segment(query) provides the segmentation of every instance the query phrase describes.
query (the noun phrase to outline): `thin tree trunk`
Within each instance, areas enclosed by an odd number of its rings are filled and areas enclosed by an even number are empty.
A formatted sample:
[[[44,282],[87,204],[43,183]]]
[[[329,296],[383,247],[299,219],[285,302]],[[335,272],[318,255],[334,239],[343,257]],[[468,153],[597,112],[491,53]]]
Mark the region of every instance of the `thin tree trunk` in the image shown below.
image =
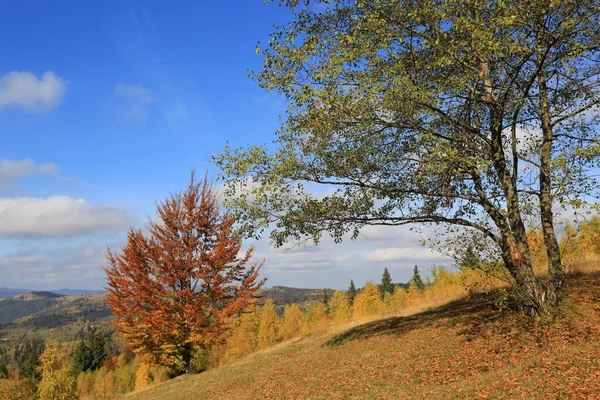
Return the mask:
[[[548,257],[548,284],[546,290],[547,300],[550,305],[555,306],[559,304],[562,298],[562,291],[565,279],[564,268],[562,263],[559,244],[554,230],[553,221],[551,185],[551,173],[553,130],[551,123],[550,112],[547,96],[547,86],[545,74],[543,72],[539,74],[538,81],[540,89],[540,110],[542,126],[542,132],[543,138],[540,156],[540,209],[542,229]]]
[[[184,364],[184,372],[187,374],[191,373],[190,372],[191,359],[192,351],[192,346],[189,342],[184,345],[184,349],[182,355],[182,360]]]

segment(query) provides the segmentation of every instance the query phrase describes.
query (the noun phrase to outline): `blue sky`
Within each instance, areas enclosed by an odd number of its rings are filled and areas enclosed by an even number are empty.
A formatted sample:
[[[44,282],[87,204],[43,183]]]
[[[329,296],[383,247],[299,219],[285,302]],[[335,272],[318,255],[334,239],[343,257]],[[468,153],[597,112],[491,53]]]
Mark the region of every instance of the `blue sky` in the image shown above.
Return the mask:
[[[67,287],[100,288],[105,284],[102,268],[106,246],[121,247],[128,226],[141,224],[154,210],[154,202],[185,186],[190,170],[206,171],[214,179],[219,171],[207,161],[211,155],[222,150],[227,141],[232,147],[272,142],[286,103],[274,93],[263,92],[247,75],[247,70],[260,68],[261,59],[254,50],[258,42],[266,43],[271,25],[286,22],[286,10],[258,0],[219,2],[175,1],[77,1],[47,2],[24,0],[8,0],[0,3],[0,34],[4,39],[0,65],[0,214],[0,286],[45,289]],[[418,237],[405,230],[372,230],[369,239],[337,246],[327,242],[318,248],[302,248],[291,251],[270,249],[266,240],[257,243],[257,255],[267,259],[264,271],[271,285],[345,288],[352,277],[360,285],[367,279],[379,279],[384,266],[390,268],[395,281],[407,281],[415,261],[427,266],[440,260],[414,243]]]

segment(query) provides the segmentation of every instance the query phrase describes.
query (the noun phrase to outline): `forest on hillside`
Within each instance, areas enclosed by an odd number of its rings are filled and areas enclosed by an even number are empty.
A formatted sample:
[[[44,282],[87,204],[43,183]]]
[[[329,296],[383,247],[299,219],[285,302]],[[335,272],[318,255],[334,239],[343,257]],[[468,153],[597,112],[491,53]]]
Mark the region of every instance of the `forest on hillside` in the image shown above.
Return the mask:
[[[52,230],[44,211],[4,212],[2,207],[36,203],[28,198],[2,200],[0,215],[17,221],[37,212],[38,231],[29,225],[0,233],[17,241],[34,234],[38,239],[83,233],[79,217],[68,208],[96,209],[94,223],[101,232],[111,215],[123,236],[104,247],[105,295],[74,297],[38,292],[0,299],[0,397],[28,400],[109,399],[132,395],[202,396],[201,381],[218,398],[256,396],[224,383],[255,377],[248,387],[268,398],[296,396],[371,397],[374,392],[391,399],[397,391],[407,396],[467,398],[600,398],[598,352],[600,321],[597,292],[600,253],[600,0],[465,0],[461,1],[333,0],[273,0],[285,16],[254,49],[262,64],[248,73],[259,87],[282,103],[278,125],[269,139],[254,137],[256,126],[240,137],[220,138],[214,125],[202,131],[202,147],[220,139],[221,150],[207,154],[205,171],[191,170],[187,184],[178,191],[156,194],[155,211],[144,223],[127,221],[126,213],[109,205],[97,208],[84,200],[52,196],[47,200],[68,202],[58,222],[75,220],[71,227]],[[331,290],[314,281],[314,290],[267,286],[269,260],[255,243],[281,248],[355,241],[373,229],[412,228],[425,246],[453,261],[424,271],[415,263],[410,282],[398,285],[389,269],[366,255],[363,268],[382,269],[381,281],[348,282],[348,290]],[[151,106],[158,110],[170,140],[147,135],[121,135],[117,148],[129,157],[124,173],[149,153],[143,168],[159,164],[164,170],[136,178],[146,183],[168,173],[167,149],[198,164],[188,150],[190,111],[181,104],[183,94],[157,66],[162,60],[142,45],[134,53],[152,60],[147,70],[170,95],[156,102],[150,90],[116,83],[112,92],[144,127]],[[26,175],[43,174],[105,194],[111,190],[57,174],[57,166],[0,162],[0,190]],[[38,101],[13,95],[13,84],[40,83],[35,74],[15,71],[0,78],[0,104],[33,110]],[[157,25],[144,7],[143,18],[132,17],[137,40],[157,39]],[[241,375],[238,368],[263,360],[271,376],[260,375],[261,367]],[[51,88],[58,85],[61,100],[65,84],[49,71],[43,78]],[[224,104],[237,97],[221,87],[214,91]],[[218,34],[201,37],[215,44],[203,57],[221,48]],[[35,265],[40,257],[19,255],[11,258]],[[99,264],[97,249],[76,249],[83,253]],[[92,264],[69,263],[65,271],[83,270]],[[204,100],[197,96],[196,111],[205,118]],[[142,196],[148,188],[139,188],[119,198]],[[189,383],[198,393],[182,392],[180,382]],[[54,280],[54,265],[46,265],[47,278]],[[200,93],[191,80],[184,80],[191,93]],[[132,139],[131,154],[119,146]],[[296,375],[304,387],[285,382]],[[388,242],[387,250],[405,253]],[[152,28],[151,34],[139,28],[144,24]]]

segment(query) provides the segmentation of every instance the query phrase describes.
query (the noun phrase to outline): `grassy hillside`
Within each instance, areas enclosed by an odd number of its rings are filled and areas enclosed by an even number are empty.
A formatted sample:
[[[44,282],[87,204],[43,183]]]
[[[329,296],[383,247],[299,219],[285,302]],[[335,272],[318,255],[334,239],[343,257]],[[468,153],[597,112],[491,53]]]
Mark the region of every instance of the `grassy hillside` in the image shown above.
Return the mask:
[[[442,307],[411,316],[387,318],[360,325],[341,331],[286,344],[198,375],[185,376],[160,384],[128,397],[132,399],[181,399],[352,398],[382,399],[411,398],[600,398],[600,278],[600,274],[578,276],[569,281],[563,306],[550,318],[533,322],[514,313],[498,310],[498,297],[490,294],[454,302]]]

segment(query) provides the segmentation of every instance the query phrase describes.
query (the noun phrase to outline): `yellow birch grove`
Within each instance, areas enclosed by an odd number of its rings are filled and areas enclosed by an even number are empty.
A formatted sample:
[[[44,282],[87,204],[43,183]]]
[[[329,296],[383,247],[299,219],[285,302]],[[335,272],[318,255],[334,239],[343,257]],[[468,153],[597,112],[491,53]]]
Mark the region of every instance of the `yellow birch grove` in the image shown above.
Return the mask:
[[[359,292],[355,299],[353,307],[354,307],[354,311],[353,315],[354,319],[358,320],[376,315],[381,311],[382,303],[378,287],[376,283],[372,281],[367,281],[363,290]]]
[[[70,365],[66,364],[63,365],[62,361],[65,357],[60,351],[58,342],[54,340],[48,340],[44,351],[40,356],[40,363],[39,370],[41,374],[41,380],[38,386],[38,394],[39,400],[73,400],[78,399],[77,387],[75,379],[71,374],[71,370]]]
[[[94,384],[95,388],[95,393],[98,400],[104,400],[113,399],[115,394],[117,391],[117,382],[115,373],[104,368],[100,368],[97,372]]]
[[[267,299],[263,307],[260,319],[258,334],[258,344],[259,348],[265,348],[274,344],[279,340],[280,320],[276,312],[274,303],[272,299]]]
[[[236,322],[229,335],[224,346],[223,360],[217,360],[225,362],[236,359],[255,352],[258,348],[258,336],[261,317],[261,309],[255,305],[251,305],[246,311],[242,313],[236,318]]]
[[[310,307],[308,311],[308,315],[310,330],[313,332],[321,332],[326,330],[329,326],[330,321],[328,313],[327,306],[322,302],[317,302]]]
[[[344,324],[350,321],[352,317],[351,307],[349,303],[348,296],[344,292],[335,291],[332,297],[330,304],[330,311],[331,317],[334,323],[339,324]]]
[[[395,287],[393,295],[391,301],[394,311],[397,311],[407,306],[407,300],[408,296],[406,290],[402,287]]]
[[[581,249],[591,253],[600,254],[600,217],[596,216],[589,220],[581,223],[579,227],[579,240]]]
[[[409,284],[409,287],[407,293],[407,305],[410,306],[414,306],[419,304],[420,303],[423,296],[421,291],[415,283],[411,281]]]
[[[304,314],[302,312],[296,304],[286,305],[285,307],[284,316],[281,327],[281,335],[282,339],[290,339],[302,335],[306,323]]]

